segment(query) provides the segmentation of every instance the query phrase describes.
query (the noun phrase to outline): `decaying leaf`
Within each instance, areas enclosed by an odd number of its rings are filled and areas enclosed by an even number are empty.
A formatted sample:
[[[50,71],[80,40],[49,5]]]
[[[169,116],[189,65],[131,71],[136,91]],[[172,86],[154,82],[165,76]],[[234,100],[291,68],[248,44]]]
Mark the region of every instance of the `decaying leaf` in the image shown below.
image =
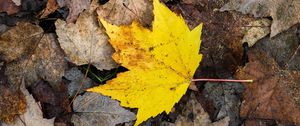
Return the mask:
[[[299,15],[300,7],[300,0],[232,0],[220,9],[222,11],[235,10],[243,13],[244,14],[251,14],[255,16],[253,17],[272,17],[273,21],[272,22],[271,28],[271,32],[270,36],[273,37],[279,33],[286,30],[300,21],[300,13]]]
[[[6,72],[5,73],[8,77],[9,83],[12,84],[19,85],[22,77],[24,77],[27,86],[37,83],[41,79],[49,82],[51,86],[55,87],[59,87],[60,81],[61,83],[61,78],[64,74],[65,68],[67,66],[66,62],[64,58],[64,54],[60,48],[54,34],[41,34],[39,40],[38,38],[34,39],[20,39],[24,41],[15,42],[12,44],[6,44],[10,46],[6,48],[24,48],[21,46],[27,45],[31,48],[26,50],[22,54],[23,57],[13,62],[10,62],[7,66]],[[10,39],[14,40],[18,38],[12,35],[18,35],[19,32],[11,32],[12,36]],[[29,29],[18,29],[25,33],[30,31],[26,31]],[[8,43],[12,41],[10,41],[3,41]],[[6,52],[3,53],[10,55]],[[27,36],[32,36],[31,34]]]
[[[273,58],[269,56],[265,53],[261,51],[257,50],[251,50],[249,53],[249,62],[244,68],[240,69],[237,73],[237,78],[240,79],[250,78],[254,80],[254,83],[250,84],[245,84],[245,91],[243,95],[244,100],[240,112],[241,116],[251,119],[255,118],[268,119],[274,119],[280,122],[289,123],[293,123],[296,125],[300,125],[300,114],[299,116],[300,108],[300,92],[299,79],[300,75],[299,71],[294,71],[284,70],[280,69],[278,65]]]
[[[90,63],[95,66],[100,70],[104,69],[108,70],[116,67],[116,64],[111,57],[113,50],[112,46],[108,42],[108,38],[106,34],[101,29],[98,24],[96,18],[91,12],[85,11],[79,17],[75,25],[72,23],[68,24],[61,20],[57,20],[55,24],[56,26],[56,31],[59,38],[58,38],[60,45],[65,52],[68,56],[71,62],[73,62],[78,65],[88,64]]]
[[[17,4],[13,1],[15,0],[1,0],[0,3],[0,12],[5,12],[9,15],[17,13],[20,9],[19,5],[15,5]]]
[[[13,86],[8,86],[7,79],[8,78],[4,75],[5,69],[5,64],[2,62],[0,62],[0,109],[0,126],[2,121],[9,123],[13,122],[17,115],[22,114],[25,112],[26,106],[26,102],[24,94],[17,88]],[[6,109],[3,109],[4,108]]]
[[[105,28],[107,33],[110,38],[110,42],[117,52],[113,54],[113,59],[125,67],[130,71],[118,74],[117,78],[107,82],[107,84],[90,89],[87,91],[97,92],[111,97],[120,101],[123,107],[138,108],[137,119],[135,125],[138,125],[149,118],[157,115],[163,112],[169,113],[174,105],[182,96],[186,91],[197,67],[202,58],[202,54],[199,54],[201,29],[202,29],[202,24],[191,30],[189,29],[181,16],[178,16],[157,0],[153,0],[154,10],[154,20],[152,28],[152,31],[143,27],[136,22],[134,22],[129,26],[120,26],[112,25],[100,18],[101,22]]]
[[[97,12],[98,17],[107,21],[112,24],[119,25],[127,25],[131,24],[133,20],[137,20],[138,21],[144,25],[151,25],[152,20],[153,20],[152,5],[150,1],[148,0],[139,0],[135,1],[125,0],[110,0],[107,3],[98,7]]]
[[[249,45],[249,47],[251,47],[259,40],[263,38],[269,34],[270,33],[270,29],[271,21],[269,19],[263,18],[264,19],[260,19],[255,21],[250,22],[249,25],[246,26],[246,33],[243,38],[242,42],[245,43],[246,41]]]
[[[208,113],[204,111],[201,104],[198,102],[194,94],[192,94],[181,115],[178,116],[176,122],[175,121],[175,126],[228,126],[229,124],[229,117],[226,117],[223,119],[213,123],[210,119]],[[193,117],[194,118],[189,118],[189,117]]]
[[[14,123],[8,124],[4,123],[3,126],[54,126],[54,118],[52,119],[47,119],[43,118],[43,114],[41,108],[42,107],[38,105],[40,104],[36,102],[32,95],[30,95],[30,94],[25,87],[25,82],[23,81],[20,88],[22,92],[25,96],[25,97],[27,104],[26,112],[18,117]]]
[[[35,45],[39,42],[43,34],[42,35],[43,31],[39,26],[29,23],[21,22],[22,23],[18,23],[17,26],[14,27],[3,33],[0,37],[0,42],[1,44],[0,49],[0,53],[4,54],[3,55],[3,57],[6,62],[10,62],[14,60],[19,60],[17,59],[27,54],[34,49]]]
[[[120,106],[118,101],[113,100],[100,94],[86,92],[83,96],[78,96],[75,100],[73,104],[73,108],[76,113],[72,117],[72,122],[77,126],[91,126],[95,125],[102,126],[114,126],[120,123],[128,122],[136,119],[135,114],[125,109]]]

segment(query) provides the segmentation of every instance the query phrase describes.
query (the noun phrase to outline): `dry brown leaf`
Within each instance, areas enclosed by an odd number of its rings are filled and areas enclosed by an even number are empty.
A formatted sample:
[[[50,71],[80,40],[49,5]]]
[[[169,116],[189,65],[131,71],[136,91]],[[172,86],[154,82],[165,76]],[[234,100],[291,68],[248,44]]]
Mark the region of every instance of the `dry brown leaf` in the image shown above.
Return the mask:
[[[30,23],[20,22],[22,23],[18,23],[17,26],[14,27],[3,33],[0,37],[0,42],[1,44],[0,49],[0,53],[4,54],[3,55],[3,57],[6,62],[10,62],[14,60],[18,60],[18,58],[22,57],[35,48],[35,46],[40,40],[42,36],[43,30],[38,26]]]
[[[271,35],[269,36],[273,37],[279,33],[288,29],[300,21],[300,12],[299,14],[300,8],[300,0],[232,0],[220,9],[222,11],[235,10],[243,13],[244,14],[251,14],[255,16],[253,17],[272,17],[273,21],[271,27]]]
[[[41,16],[41,18],[45,18],[46,17],[50,14],[53,13],[57,8],[58,10],[58,5],[56,1],[57,0],[48,0],[47,3],[46,7],[43,12]]]
[[[1,120],[8,123],[12,122],[18,114],[23,114],[25,111],[26,107],[26,103],[25,98],[21,91],[17,88],[13,86],[8,86],[7,79],[5,75],[4,74],[5,68],[5,64],[0,62],[0,109],[0,120]],[[1,121],[0,124],[1,126]],[[6,109],[3,109],[4,108]]]
[[[22,93],[18,90],[14,90],[4,86],[0,85],[0,92],[1,90],[0,97],[0,109],[1,107],[0,114],[0,120],[2,120],[6,122],[11,123],[15,118],[18,114],[21,114],[25,112],[26,104],[25,98],[24,97]],[[2,109],[5,108],[7,109]]]
[[[27,45],[27,46],[22,53],[16,53],[18,54],[22,54],[22,57],[8,64],[5,74],[7,75],[10,84],[19,85],[22,77],[24,77],[27,84],[27,86],[33,84],[37,83],[41,79],[47,81],[54,87],[58,87],[61,81],[61,78],[64,74],[65,68],[67,64],[64,58],[64,54],[60,48],[54,34],[43,34],[39,35],[35,32],[33,32],[27,36],[40,36],[40,38],[30,39],[19,39],[23,41],[13,42],[15,41],[3,41],[7,48],[14,48],[18,49],[21,48],[25,48],[21,46]],[[18,34],[22,33],[26,34],[31,32],[31,27],[37,27],[32,25],[27,29],[22,29],[17,26],[13,28],[15,32],[9,32],[9,33],[11,37],[7,40],[17,40],[20,38]],[[8,52],[13,50],[4,50],[3,53],[8,55],[6,57],[12,57]]]
[[[251,50],[249,53],[249,62],[244,68],[240,69],[237,73],[237,79],[248,79],[250,78],[254,80],[254,83],[250,84],[245,84],[246,89],[243,95],[244,100],[241,109],[240,113],[242,117],[246,117],[251,119],[255,118],[270,119],[278,120],[280,122],[291,122],[297,125],[300,125],[300,89],[299,82],[300,72],[291,71],[285,70],[280,69],[278,65],[273,58],[269,56],[265,53],[257,50]]]
[[[21,8],[17,6],[19,5],[15,5],[17,4],[12,0],[1,0],[0,3],[0,12],[5,12],[9,15],[17,13],[20,9]]]
[[[194,94],[191,94],[191,96],[183,111],[181,115],[178,116],[176,122],[175,121],[175,126],[228,126],[230,121],[229,117],[225,117],[225,118],[220,120],[216,122],[212,122],[209,117],[208,113],[204,111],[201,104],[198,102]],[[193,117],[193,119],[189,118],[191,113]]]
[[[78,17],[83,10],[85,10],[89,9],[91,2],[91,0],[57,0],[57,2],[60,8],[61,7],[65,7],[69,8],[69,14],[66,20],[67,20],[67,23],[75,23]]]
[[[270,32],[270,28],[269,26],[271,25],[271,21],[269,19],[263,18],[264,19],[260,19],[255,21],[250,22],[249,25],[246,26],[246,34],[244,36],[242,41],[243,43],[247,42],[249,45],[249,47],[251,47],[259,40],[263,38],[269,34]]]
[[[131,0],[111,0],[105,4],[100,6],[97,10],[98,18],[100,19],[104,19],[108,22],[112,24],[119,25],[127,25],[131,24],[132,21],[135,20],[139,21],[142,25],[148,25],[148,26],[152,23],[153,19],[153,12],[152,14],[153,6],[150,0],[134,0],[136,1]]]
[[[37,103],[33,97],[27,90],[25,87],[25,82],[23,81],[20,88],[22,92],[25,96],[25,97],[27,104],[26,112],[18,117],[14,123],[8,124],[4,123],[3,126],[54,126],[54,118],[52,119],[45,119],[43,118],[43,114],[41,108],[41,106]]]
[[[85,10],[79,17],[75,25],[72,23],[68,24],[61,20],[57,20],[55,24],[56,26],[56,31],[59,38],[58,38],[60,45],[67,55],[70,61],[78,65],[81,65],[90,63],[96,67],[101,70],[105,69],[108,70],[116,67],[116,64],[111,57],[113,52],[113,48],[111,46],[108,42],[108,38],[103,29],[100,28],[97,21],[95,16],[91,13]]]

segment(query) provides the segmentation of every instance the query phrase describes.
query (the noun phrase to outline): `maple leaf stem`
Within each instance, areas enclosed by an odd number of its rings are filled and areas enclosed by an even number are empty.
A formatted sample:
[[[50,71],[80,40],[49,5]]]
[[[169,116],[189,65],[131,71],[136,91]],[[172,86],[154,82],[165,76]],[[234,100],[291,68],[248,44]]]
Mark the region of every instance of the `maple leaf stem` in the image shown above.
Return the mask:
[[[199,81],[203,81],[216,82],[232,82],[247,83],[251,83],[254,81],[252,80],[241,80],[227,79],[216,79],[204,78],[202,79],[192,79],[191,81],[195,82]]]

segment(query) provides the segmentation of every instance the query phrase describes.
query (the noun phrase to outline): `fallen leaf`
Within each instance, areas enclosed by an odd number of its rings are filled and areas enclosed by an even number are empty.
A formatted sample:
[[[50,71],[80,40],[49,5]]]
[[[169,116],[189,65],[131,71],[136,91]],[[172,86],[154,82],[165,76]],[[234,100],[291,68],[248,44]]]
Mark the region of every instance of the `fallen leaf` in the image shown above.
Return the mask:
[[[300,108],[300,92],[299,79],[300,75],[299,71],[292,71],[280,69],[280,68],[274,59],[264,52],[256,49],[254,49],[249,51],[249,61],[244,68],[239,69],[236,75],[238,79],[243,79],[250,78],[254,80],[254,83],[249,84],[245,84],[245,90],[243,96],[244,100],[242,104],[240,113],[241,117],[244,117],[250,119],[256,118],[267,119],[272,119],[276,120],[280,122],[289,123],[293,123],[296,125],[300,125],[300,114],[299,116]]]
[[[295,26],[293,27],[292,27],[285,32],[282,33],[274,37],[270,38],[265,38],[261,40],[257,43],[251,48],[256,48],[262,50],[266,52],[277,62],[280,67],[280,68],[285,69],[296,70],[300,70],[300,63],[299,65],[300,60],[298,59],[297,61],[297,54],[293,57],[294,54],[297,53],[297,49],[299,46],[300,41],[299,39],[299,35],[298,28],[299,27]]]
[[[129,26],[119,26],[112,25],[101,19],[101,22],[105,28],[107,33],[110,38],[110,42],[116,51],[113,56],[114,60],[130,70],[128,71],[117,75],[117,78],[107,82],[108,83],[88,90],[90,91],[104,94],[120,101],[123,107],[138,108],[137,119],[135,125],[138,125],[149,118],[157,115],[165,111],[168,115],[175,103],[177,103],[186,91],[197,67],[202,58],[202,54],[199,54],[201,29],[203,28],[201,24],[191,31],[185,23],[182,17],[175,14],[157,0],[153,0],[154,10],[154,23],[153,21],[152,31],[143,27],[136,22],[134,22]]]
[[[175,122],[175,126],[228,126],[230,121],[229,117],[225,117],[225,118],[218,121],[214,122],[211,121],[209,116],[207,112],[205,112],[201,105],[197,100],[194,94],[191,94],[191,95],[188,102],[187,103],[184,108],[182,114],[180,114]],[[191,117],[193,118],[190,118]]]
[[[21,0],[11,0],[16,4],[14,5],[20,6],[21,4]]]
[[[27,85],[26,86],[30,85],[35,84],[42,79],[49,82],[52,87],[58,88],[61,82],[61,78],[64,74],[65,69],[67,64],[64,58],[64,54],[60,48],[54,34],[48,33],[50,34],[41,34],[39,30],[39,32],[31,32],[32,28],[41,29],[29,23],[24,23],[25,27],[20,27],[18,26],[11,28],[15,30],[9,30],[8,33],[10,37],[6,38],[5,41],[2,41],[5,46],[0,48],[8,48],[7,50],[3,49],[0,49],[6,55],[8,60],[15,60],[7,64],[7,68],[5,73],[8,77],[9,83],[15,85],[21,85],[21,78],[25,77],[24,78]],[[22,36],[29,35],[26,37],[19,37],[20,35]],[[24,51],[19,51],[19,49]]]
[[[108,42],[108,37],[104,32],[99,26],[97,22],[96,17],[91,13],[86,11],[81,14],[77,20],[76,24],[71,23],[69,24],[61,20],[57,20],[55,24],[56,26],[56,30],[58,38],[60,45],[67,55],[70,61],[78,65],[88,64],[92,64],[100,70],[106,69],[107,70],[114,68],[117,66],[111,57],[113,50],[112,46]]]
[[[66,72],[64,76],[67,80],[71,81],[68,85],[68,91],[69,97],[73,97],[80,88],[80,92],[78,93],[83,93],[85,89],[89,88],[93,86],[93,83],[91,79],[87,77],[88,78],[84,78],[84,76],[81,72],[77,67],[74,67],[69,70],[67,71]]]
[[[2,62],[0,62],[0,109],[0,124],[1,126],[1,121],[3,121],[7,123],[12,123],[16,117],[17,116],[20,114],[26,113],[25,112],[26,106],[26,102],[25,97],[21,91],[17,88],[13,86],[9,86],[8,82],[7,81],[7,76],[4,75],[5,69],[5,64]],[[4,108],[6,109],[3,109]]]
[[[57,10],[59,6],[58,5],[56,1],[57,0],[48,0],[47,3],[46,7],[43,11],[41,17],[41,18],[45,18],[46,17],[50,14],[56,11],[56,8]]]
[[[263,38],[269,34],[270,32],[270,28],[269,26],[271,25],[271,21],[269,19],[263,18],[264,19],[260,19],[255,21],[250,22],[249,25],[246,26],[246,33],[243,38],[242,42],[244,43],[247,42],[249,46],[250,47],[251,47],[259,40]]]
[[[16,5],[14,1],[12,0],[1,0],[0,3],[0,12],[5,12],[9,15],[11,15],[17,13],[20,9],[19,5]]]
[[[141,0],[135,1],[125,0],[109,0],[108,2],[103,5],[102,5],[97,8],[97,12],[98,18],[103,19],[112,24],[119,25],[127,25],[131,24],[133,20],[137,20],[138,21],[144,25],[151,25],[153,19],[153,15],[152,10],[153,6],[149,0]]]
[[[43,118],[43,114],[41,108],[41,107],[30,94],[25,87],[25,83],[24,79],[21,85],[20,89],[25,96],[25,97],[27,104],[26,112],[18,117],[14,123],[10,124],[3,123],[2,125],[5,126],[41,126],[54,126],[54,118],[52,119],[47,119]]]
[[[233,10],[241,12],[244,14],[251,14],[255,16],[253,17],[272,17],[273,21],[272,22],[271,28],[271,32],[270,36],[273,37],[281,32],[286,30],[300,21],[300,14],[298,13],[300,8],[300,0],[231,0],[230,2],[223,6],[220,10],[222,11],[226,11]]]
[[[60,91],[54,90],[50,85],[50,84],[44,81],[39,81],[35,86],[31,86],[30,88],[32,92],[33,97],[38,101],[39,101],[43,109],[44,114],[42,115],[46,118],[61,117],[61,113],[68,112],[72,111],[71,110],[69,99],[67,92],[67,88],[62,86],[61,85]]]
[[[204,86],[203,94],[207,100],[214,102],[212,106],[217,110],[214,112],[212,112],[213,116],[210,116],[216,120],[220,120],[226,117],[230,117],[230,125],[239,125],[242,121],[239,114],[240,110],[241,102],[240,98],[241,99],[240,95],[242,94],[244,89],[242,84],[234,83],[225,82],[227,83],[221,82],[206,82]],[[206,105],[207,103],[206,101],[205,103],[201,102]]]
[[[73,108],[76,113],[72,117],[72,122],[77,126],[90,126],[94,125],[105,126],[114,126],[120,123],[128,122],[136,119],[135,114],[125,109],[120,106],[118,101],[113,100],[100,94],[86,92],[83,96],[79,96],[75,99],[73,104]]]
[[[78,17],[83,10],[88,10],[90,6],[91,2],[91,0],[57,0],[57,5],[58,3],[59,7],[67,7],[69,9],[69,13],[66,20],[67,20],[67,23],[75,23]]]
[[[0,39],[1,46],[0,49],[0,53],[4,54],[3,58],[6,62],[10,62],[16,60],[21,57],[27,54],[28,54],[29,51],[33,50],[36,44],[38,43],[42,36],[43,30],[38,26],[30,23],[20,22],[22,23],[18,23],[17,26],[14,27],[1,34]]]

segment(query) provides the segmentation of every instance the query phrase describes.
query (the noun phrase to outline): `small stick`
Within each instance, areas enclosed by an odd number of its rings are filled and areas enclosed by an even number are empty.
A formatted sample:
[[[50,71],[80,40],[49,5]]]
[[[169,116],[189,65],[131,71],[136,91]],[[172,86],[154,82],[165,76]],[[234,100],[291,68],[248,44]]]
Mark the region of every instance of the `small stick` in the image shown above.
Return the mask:
[[[192,79],[191,81],[195,82],[199,81],[203,81],[216,82],[234,82],[247,83],[251,83],[254,81],[252,80],[241,80],[227,79],[212,79],[204,78],[202,79]]]

